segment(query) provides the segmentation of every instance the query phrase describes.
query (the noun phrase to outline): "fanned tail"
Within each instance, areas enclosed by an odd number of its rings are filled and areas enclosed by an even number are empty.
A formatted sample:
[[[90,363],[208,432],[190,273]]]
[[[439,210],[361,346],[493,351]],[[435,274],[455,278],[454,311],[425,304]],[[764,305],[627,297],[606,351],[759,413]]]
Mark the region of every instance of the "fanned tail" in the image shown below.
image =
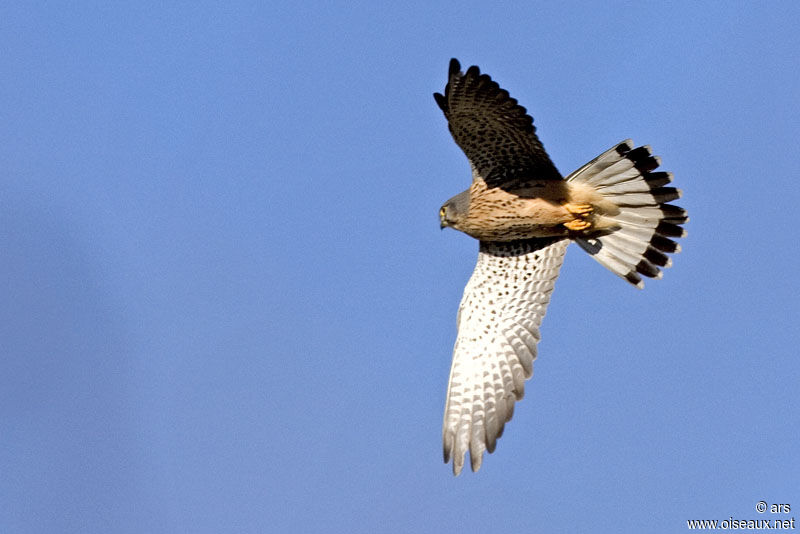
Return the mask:
[[[661,279],[661,268],[671,266],[671,260],[666,254],[680,252],[680,245],[673,240],[687,235],[681,225],[688,221],[686,210],[668,203],[681,197],[681,191],[673,187],[664,187],[672,181],[672,172],[652,172],[660,165],[660,159],[652,155],[649,146],[634,148],[632,140],[626,140],[613,147],[568,176],[566,180],[575,184],[585,184],[601,195],[605,204],[610,203],[615,208],[601,210],[597,215],[596,228],[602,228],[595,233],[577,237],[575,241],[596,260],[611,271],[639,288],[644,286],[641,275]]]

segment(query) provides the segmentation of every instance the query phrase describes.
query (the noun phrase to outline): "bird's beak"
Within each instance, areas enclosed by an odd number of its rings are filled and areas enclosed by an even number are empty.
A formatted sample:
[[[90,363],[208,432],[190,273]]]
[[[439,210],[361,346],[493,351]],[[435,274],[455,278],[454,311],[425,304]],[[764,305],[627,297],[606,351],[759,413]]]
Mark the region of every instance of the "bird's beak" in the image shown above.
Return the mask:
[[[440,229],[443,230],[446,226],[444,220],[440,220]]]

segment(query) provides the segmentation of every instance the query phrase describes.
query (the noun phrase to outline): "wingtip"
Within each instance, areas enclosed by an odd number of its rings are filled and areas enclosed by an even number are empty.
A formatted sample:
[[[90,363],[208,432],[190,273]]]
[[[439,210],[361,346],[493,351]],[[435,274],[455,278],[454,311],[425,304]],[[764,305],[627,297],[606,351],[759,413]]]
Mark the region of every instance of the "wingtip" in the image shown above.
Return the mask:
[[[449,63],[449,75],[453,75],[460,72],[461,70],[460,62],[455,58],[451,58],[450,62]]]
[[[432,94],[434,95],[433,96],[438,106],[439,106],[442,111],[447,111],[447,99],[443,94],[436,92]]]
[[[456,458],[453,459],[453,475],[457,477],[458,476],[460,475],[463,468],[463,456],[460,463],[456,461]]]
[[[473,473],[478,472],[482,464],[482,454],[478,454],[474,456],[470,452],[470,457],[471,469]]]

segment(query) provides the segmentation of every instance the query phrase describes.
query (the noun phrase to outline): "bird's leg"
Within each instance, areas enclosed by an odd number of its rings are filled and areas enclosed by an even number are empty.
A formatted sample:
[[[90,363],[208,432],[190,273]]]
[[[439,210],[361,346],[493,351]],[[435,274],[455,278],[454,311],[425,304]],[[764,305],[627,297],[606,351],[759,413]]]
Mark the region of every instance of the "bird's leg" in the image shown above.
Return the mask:
[[[591,227],[591,223],[583,219],[576,219],[562,224],[569,230],[574,231],[580,231],[585,230]]]
[[[593,212],[593,206],[588,203],[567,203],[562,206],[571,214],[582,218],[586,217]]]
[[[571,231],[580,231],[585,230],[591,227],[591,223],[587,219],[593,212],[593,208],[591,204],[585,203],[567,203],[562,205],[571,216],[576,217],[572,220],[564,223],[564,226]]]

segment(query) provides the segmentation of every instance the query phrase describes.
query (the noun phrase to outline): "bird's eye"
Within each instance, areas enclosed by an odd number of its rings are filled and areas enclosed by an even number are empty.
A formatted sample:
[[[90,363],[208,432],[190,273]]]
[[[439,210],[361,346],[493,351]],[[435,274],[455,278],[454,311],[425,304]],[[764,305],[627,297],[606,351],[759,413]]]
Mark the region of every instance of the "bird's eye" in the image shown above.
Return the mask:
[[[440,218],[442,218],[444,217],[446,212],[446,208],[444,207],[443,206],[440,210],[439,214]]]

